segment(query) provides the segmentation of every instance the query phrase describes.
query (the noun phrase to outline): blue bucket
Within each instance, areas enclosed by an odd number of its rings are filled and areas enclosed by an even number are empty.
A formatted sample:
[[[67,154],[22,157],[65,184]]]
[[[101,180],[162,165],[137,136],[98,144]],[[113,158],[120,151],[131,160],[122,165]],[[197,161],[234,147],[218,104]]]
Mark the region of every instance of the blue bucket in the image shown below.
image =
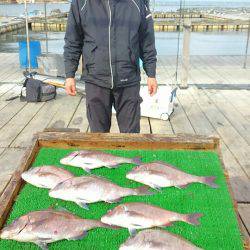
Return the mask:
[[[38,68],[37,57],[37,56],[41,55],[41,48],[40,41],[31,41],[29,42],[30,46],[30,60],[31,68]],[[20,42],[19,43],[19,55],[20,67],[23,68],[28,68],[29,64],[28,66],[27,51],[27,43],[26,41],[22,41]]]

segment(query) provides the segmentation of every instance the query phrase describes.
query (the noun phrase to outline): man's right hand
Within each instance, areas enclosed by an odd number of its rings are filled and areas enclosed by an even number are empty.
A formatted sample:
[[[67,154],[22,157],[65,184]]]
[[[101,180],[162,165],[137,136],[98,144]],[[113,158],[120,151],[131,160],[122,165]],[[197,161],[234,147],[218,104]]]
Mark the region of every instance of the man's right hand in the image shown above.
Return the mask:
[[[74,78],[68,78],[66,79],[65,88],[67,95],[75,96],[76,94],[76,82]]]

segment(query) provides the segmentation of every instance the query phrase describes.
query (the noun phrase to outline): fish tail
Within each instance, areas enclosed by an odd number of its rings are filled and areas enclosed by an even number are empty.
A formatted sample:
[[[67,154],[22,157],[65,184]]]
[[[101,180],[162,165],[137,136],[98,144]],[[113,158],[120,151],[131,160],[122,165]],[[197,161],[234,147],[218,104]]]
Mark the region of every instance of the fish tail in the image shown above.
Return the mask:
[[[210,177],[205,177],[202,179],[202,183],[203,183],[213,188],[218,188],[218,185],[214,182],[216,178],[215,176],[208,176]]]
[[[143,162],[141,162],[141,157],[136,157],[134,158],[133,158],[131,163],[133,163],[137,165],[139,165]]]
[[[146,186],[142,186],[140,187],[135,189],[135,194],[138,195],[153,195],[154,193],[148,190],[150,190],[150,187]]]
[[[195,225],[199,225],[200,224],[199,220],[201,216],[202,218],[203,214],[199,213],[192,213],[194,214],[189,214],[185,215],[184,221],[188,223],[189,224]]]

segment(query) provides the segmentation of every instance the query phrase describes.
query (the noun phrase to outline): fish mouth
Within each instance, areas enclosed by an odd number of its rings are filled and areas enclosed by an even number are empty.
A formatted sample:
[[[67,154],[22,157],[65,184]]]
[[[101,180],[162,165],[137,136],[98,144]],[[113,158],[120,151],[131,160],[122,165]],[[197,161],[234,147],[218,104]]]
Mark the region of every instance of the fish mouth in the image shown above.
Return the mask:
[[[104,217],[100,217],[102,218],[100,219],[102,223],[109,225],[110,225],[109,220],[108,222],[108,217],[106,216],[102,216]]]
[[[72,153],[65,157],[60,160],[60,163],[66,165],[76,157],[79,155],[79,152],[75,151],[77,152],[72,152]]]
[[[29,175],[25,172],[21,174],[22,179],[26,181],[27,180]]]
[[[50,190],[49,192],[49,196],[53,198],[56,198],[56,192],[54,190]]]
[[[68,161],[68,159],[66,158],[62,158],[60,161],[61,164],[66,165],[67,165]]]
[[[7,236],[6,232],[2,231],[0,231],[0,239],[7,239]]]
[[[134,176],[132,172],[128,172],[126,175],[126,178],[131,179],[133,179]]]

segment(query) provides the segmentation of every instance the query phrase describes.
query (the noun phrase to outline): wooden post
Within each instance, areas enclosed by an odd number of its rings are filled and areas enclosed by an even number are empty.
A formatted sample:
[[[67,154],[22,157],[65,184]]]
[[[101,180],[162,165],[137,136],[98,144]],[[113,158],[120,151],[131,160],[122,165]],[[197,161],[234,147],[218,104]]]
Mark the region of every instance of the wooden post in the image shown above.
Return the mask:
[[[248,31],[247,39],[246,46],[245,56],[243,68],[246,69],[247,67],[248,52],[249,43],[250,35],[250,20],[249,18]]]
[[[184,89],[188,88],[188,81],[190,62],[190,46],[191,28],[191,21],[190,19],[186,19],[185,21],[184,19],[183,31],[184,35],[183,40],[183,45],[182,60],[181,79],[181,81],[180,88]]]

